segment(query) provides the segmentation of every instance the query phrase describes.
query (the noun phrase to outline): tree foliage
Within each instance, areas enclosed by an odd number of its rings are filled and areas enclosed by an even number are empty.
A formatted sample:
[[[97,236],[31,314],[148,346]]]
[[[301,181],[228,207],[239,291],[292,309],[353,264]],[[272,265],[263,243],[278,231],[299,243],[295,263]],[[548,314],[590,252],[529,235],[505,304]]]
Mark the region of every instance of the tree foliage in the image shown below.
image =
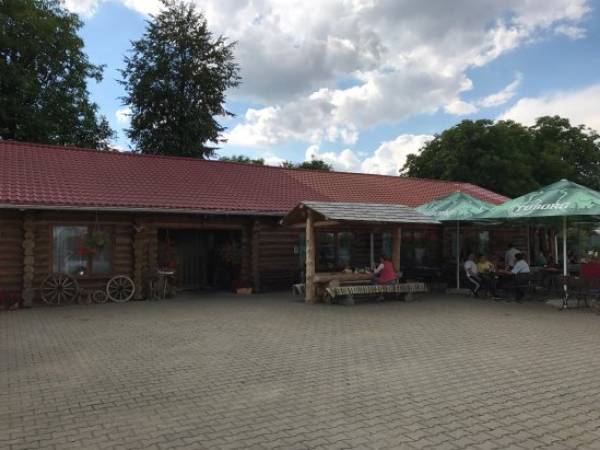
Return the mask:
[[[260,165],[265,165],[264,159],[262,158],[253,159],[247,156],[243,155],[234,155],[230,156],[223,156],[218,159],[221,161],[242,163]]]
[[[291,163],[294,168],[311,170],[332,171],[333,169],[331,165],[321,160],[315,159],[296,164]]]
[[[309,161],[305,161],[300,163],[295,163],[291,161],[283,161],[280,166],[284,168],[312,170],[330,171],[334,170],[331,165],[321,160],[313,160]],[[264,159],[262,158],[253,159],[245,155],[233,155],[231,156],[224,156],[219,158],[220,161],[234,162],[261,165],[265,165]]]
[[[515,197],[564,178],[583,184],[595,189],[600,189],[600,140],[597,133],[582,126],[572,127],[567,119],[547,116],[539,118],[533,126],[527,127],[511,121],[466,120],[438,135],[423,147],[419,153],[408,155],[402,174],[408,176],[470,182],[511,197]]]
[[[99,117],[97,105],[90,101],[86,83],[88,78],[98,81],[102,80],[102,66],[92,65],[83,50],[84,46],[82,39],[76,34],[82,25],[77,15],[67,12],[57,0],[0,0],[0,138],[53,144],[105,148],[113,134],[105,118]]]
[[[215,147],[208,146],[207,143],[217,144],[224,141],[222,134],[225,128],[217,121],[217,116],[233,116],[224,106],[226,90],[240,84],[239,69],[233,58],[233,43],[228,43],[224,36],[214,37],[209,30],[204,16],[190,4],[173,0],[163,0],[164,9],[148,21],[146,30],[142,38],[132,43],[132,55],[125,58],[125,67],[121,72],[126,93],[122,101],[131,108],[131,127],[126,131],[138,152],[150,154],[163,154],[204,158],[214,155]]]

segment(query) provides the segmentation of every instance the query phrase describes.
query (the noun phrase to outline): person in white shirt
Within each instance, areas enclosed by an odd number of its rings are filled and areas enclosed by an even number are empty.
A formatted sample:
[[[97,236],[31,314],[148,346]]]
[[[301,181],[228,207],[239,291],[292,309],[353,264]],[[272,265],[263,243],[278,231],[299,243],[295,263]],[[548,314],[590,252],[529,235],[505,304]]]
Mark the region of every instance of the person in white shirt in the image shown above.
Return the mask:
[[[527,289],[527,284],[529,283],[529,279],[527,277],[525,280],[519,279],[519,275],[526,275],[530,274],[530,269],[529,265],[521,253],[517,253],[515,256],[516,261],[511,271],[515,279],[513,280],[515,293],[515,298],[517,302],[521,303]]]
[[[478,268],[476,263],[474,254],[470,254],[464,264],[464,268],[466,273],[466,276],[472,286],[471,288],[474,296],[477,297],[479,291],[481,287],[481,280]]]
[[[505,253],[505,265],[507,269],[508,270],[509,270],[515,265],[516,261],[516,255],[520,253],[522,253],[512,244],[511,243],[508,247],[507,251]]]
[[[530,268],[527,262],[523,257],[522,253],[518,253],[515,258],[516,259],[515,263],[510,271],[514,274],[526,273],[530,273]]]

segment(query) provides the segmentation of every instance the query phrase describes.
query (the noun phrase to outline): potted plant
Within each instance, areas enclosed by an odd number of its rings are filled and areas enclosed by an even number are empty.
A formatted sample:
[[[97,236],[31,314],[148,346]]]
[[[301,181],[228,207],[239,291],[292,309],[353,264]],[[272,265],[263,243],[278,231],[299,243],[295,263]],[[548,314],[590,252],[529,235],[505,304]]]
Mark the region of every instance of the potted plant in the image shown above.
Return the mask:
[[[243,295],[248,295],[252,294],[252,287],[245,283],[244,283],[240,280],[236,280],[233,284],[233,289],[236,294]]]

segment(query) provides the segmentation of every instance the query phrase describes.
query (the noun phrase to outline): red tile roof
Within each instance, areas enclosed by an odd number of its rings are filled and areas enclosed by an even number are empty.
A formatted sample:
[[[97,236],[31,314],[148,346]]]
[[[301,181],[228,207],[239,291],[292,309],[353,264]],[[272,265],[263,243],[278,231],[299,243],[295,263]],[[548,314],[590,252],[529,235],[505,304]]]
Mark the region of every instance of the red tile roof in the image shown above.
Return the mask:
[[[323,172],[174,157],[146,156],[119,152],[60,147],[0,140],[0,206],[72,207],[83,208],[138,209],[198,212],[221,212],[283,215],[303,200],[399,204],[416,206],[458,190],[495,204],[504,202],[508,198],[471,184],[412,178],[337,172]]]

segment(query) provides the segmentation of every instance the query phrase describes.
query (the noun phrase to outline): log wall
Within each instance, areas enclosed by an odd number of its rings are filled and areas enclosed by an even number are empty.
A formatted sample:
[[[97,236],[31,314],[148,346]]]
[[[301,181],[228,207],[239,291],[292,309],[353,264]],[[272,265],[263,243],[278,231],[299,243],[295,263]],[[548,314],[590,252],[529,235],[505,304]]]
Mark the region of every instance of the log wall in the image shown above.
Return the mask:
[[[35,216],[35,244],[34,287],[39,287],[47,275],[53,272],[53,226],[78,226],[82,225],[108,227],[111,231],[112,273],[104,275],[91,275],[77,278],[80,286],[84,290],[104,289],[107,282],[113,275],[122,275],[133,276],[133,225],[132,216],[125,214],[99,214],[96,218],[94,214],[71,212],[37,212]]]
[[[80,286],[85,289],[103,289],[110,276],[117,274],[131,276],[143,290],[146,275],[155,273],[158,265],[157,257],[158,229],[240,230],[242,257],[241,265],[241,279],[259,291],[287,289],[294,283],[299,282],[303,267],[298,250],[302,229],[283,228],[275,218],[255,217],[128,214],[99,214],[80,212],[37,211],[25,213],[3,209],[0,213],[0,290],[11,291],[21,291],[29,287],[38,288],[46,276],[53,271],[52,262],[52,228],[56,225],[98,225],[112,228],[112,253],[113,273],[101,276],[79,277]],[[518,248],[527,249],[525,229],[514,228],[489,228],[492,253],[501,258],[508,243],[513,241]],[[352,265],[356,267],[368,266],[370,262],[370,229],[365,227],[353,230],[344,227],[336,231],[353,231],[355,236],[352,245]],[[444,254],[448,255],[453,244],[450,237],[454,227],[444,226]],[[381,230],[375,229],[374,256],[376,262],[382,251]],[[468,234],[475,233],[483,228],[464,227],[463,231]],[[406,226],[402,230],[418,230],[424,227]],[[138,296],[143,296],[145,291],[140,291]]]
[[[300,231],[281,227],[276,220],[269,221],[264,219],[255,225],[253,234],[255,241],[253,247],[254,251],[253,260],[259,265],[254,277],[258,277],[259,289],[264,291],[282,289],[289,289],[291,285],[300,281],[300,268],[299,255],[293,251],[299,245]]]
[[[15,292],[20,292],[22,288],[23,278],[23,270],[24,254],[23,241],[24,237],[23,218],[21,214],[15,211],[4,211],[0,210],[0,291]]]

